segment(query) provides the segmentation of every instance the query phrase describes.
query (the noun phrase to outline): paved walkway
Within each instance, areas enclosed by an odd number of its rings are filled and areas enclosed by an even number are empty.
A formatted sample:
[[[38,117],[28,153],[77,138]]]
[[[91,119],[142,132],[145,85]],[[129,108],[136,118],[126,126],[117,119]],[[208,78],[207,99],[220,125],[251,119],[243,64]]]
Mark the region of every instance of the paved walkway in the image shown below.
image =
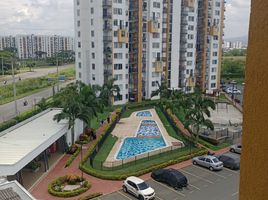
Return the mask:
[[[64,169],[65,163],[69,159],[69,155],[64,155],[60,160],[56,166],[44,175],[44,176],[30,191],[33,196],[39,200],[59,200],[63,198],[54,197],[50,195],[47,190],[48,184],[54,179],[59,176],[63,176],[69,173],[73,173],[81,176],[81,172],[78,167],[81,160],[80,155],[74,160],[70,167]],[[85,193],[78,196],[71,198],[67,198],[71,200],[76,200],[80,197],[96,192],[101,192],[104,194],[112,193],[118,190],[122,187],[122,181],[118,181],[102,180],[84,173],[84,176],[92,185],[91,189]],[[168,167],[178,169],[185,167],[191,164],[191,160],[187,160],[189,161],[182,162]],[[89,147],[93,145],[96,141],[91,141],[90,143],[84,146],[82,151],[84,156],[87,151]],[[101,134],[107,125],[106,123],[100,127],[97,131],[97,138]],[[146,180],[150,179],[150,173],[141,176],[142,179]],[[216,152],[218,154],[223,153],[229,150],[229,148],[226,148]],[[115,115],[115,113],[112,114]]]

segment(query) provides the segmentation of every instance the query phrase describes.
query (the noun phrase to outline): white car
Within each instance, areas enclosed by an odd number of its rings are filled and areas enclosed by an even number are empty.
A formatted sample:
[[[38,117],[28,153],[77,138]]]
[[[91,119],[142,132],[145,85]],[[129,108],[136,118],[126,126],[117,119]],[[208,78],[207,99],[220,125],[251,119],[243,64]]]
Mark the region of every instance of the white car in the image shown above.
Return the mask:
[[[231,94],[241,94],[241,91],[236,88],[229,87],[228,89],[227,87],[226,93]]]
[[[155,195],[155,193],[154,189],[150,187],[150,186],[141,179],[137,177],[131,176],[132,177],[128,177],[123,183],[123,191],[127,193],[127,192],[132,194],[138,198],[140,200],[147,200],[154,199]]]
[[[208,155],[204,156],[200,156],[196,157],[193,158],[193,164],[196,165],[198,164],[199,165],[207,168],[212,171],[215,170],[221,170],[223,167],[223,162],[219,161],[217,157]]]
[[[232,145],[230,148],[230,150],[231,152],[241,154],[242,146],[241,144],[234,144],[236,145]]]

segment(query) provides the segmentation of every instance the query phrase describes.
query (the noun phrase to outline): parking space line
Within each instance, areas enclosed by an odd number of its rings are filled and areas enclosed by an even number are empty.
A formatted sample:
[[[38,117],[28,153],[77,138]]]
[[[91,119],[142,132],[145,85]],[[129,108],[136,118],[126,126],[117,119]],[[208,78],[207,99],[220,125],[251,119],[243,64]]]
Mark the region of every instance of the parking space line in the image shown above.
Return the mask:
[[[218,174],[216,172],[212,172],[207,169],[203,169],[202,167],[198,167],[194,165],[191,165],[194,167],[201,170],[206,172],[217,176],[222,178],[226,179],[226,177]]]
[[[239,192],[236,192],[232,194],[232,196],[236,196]]]
[[[224,170],[230,171],[231,172],[235,174],[237,174],[239,173],[235,171],[225,167]]]
[[[117,191],[117,193],[126,198],[129,200],[133,200],[130,198],[126,195],[119,191]]]
[[[191,184],[187,184],[190,186],[198,190],[202,190],[201,189]]]
[[[155,194],[155,198],[160,199],[158,200],[163,200],[163,199],[159,197],[156,195]]]
[[[164,184],[156,181],[153,179],[151,180],[158,184],[176,193],[184,197],[186,196],[184,194],[172,189]]]
[[[188,174],[197,178],[205,181],[211,184],[213,184],[215,183],[211,181],[201,177],[197,175],[191,173],[187,171],[180,169],[180,171],[181,171]]]

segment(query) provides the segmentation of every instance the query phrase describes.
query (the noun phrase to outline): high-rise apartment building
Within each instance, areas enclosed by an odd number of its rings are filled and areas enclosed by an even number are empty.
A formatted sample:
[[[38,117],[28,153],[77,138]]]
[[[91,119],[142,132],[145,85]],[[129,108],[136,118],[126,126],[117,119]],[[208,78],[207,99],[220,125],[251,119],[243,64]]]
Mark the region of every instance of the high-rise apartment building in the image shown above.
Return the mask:
[[[220,80],[221,66],[222,56],[223,34],[224,22],[225,0],[198,0],[198,19],[197,42],[197,51],[196,74],[196,83],[202,90],[210,93],[220,88]]]
[[[200,85],[203,90],[212,90],[217,89],[220,73],[222,36],[223,34],[224,0],[168,0],[74,0],[75,26],[75,38],[77,79],[89,84],[96,85],[101,85],[106,81],[110,79],[115,79],[115,84],[120,87],[120,97],[114,97],[114,104],[121,104],[131,101],[141,101],[144,99],[150,99],[152,92],[158,89],[158,83],[165,79],[169,88],[181,89],[185,92],[193,92],[195,85]]]
[[[74,39],[71,37],[67,37],[55,35],[51,36],[43,35],[16,35],[15,37],[13,36],[6,36],[0,37],[0,50],[2,50],[8,48],[16,48],[18,56],[20,59],[24,59],[40,57],[51,57],[55,55],[55,53],[62,51],[74,51]],[[42,55],[38,54],[38,52],[42,52]]]

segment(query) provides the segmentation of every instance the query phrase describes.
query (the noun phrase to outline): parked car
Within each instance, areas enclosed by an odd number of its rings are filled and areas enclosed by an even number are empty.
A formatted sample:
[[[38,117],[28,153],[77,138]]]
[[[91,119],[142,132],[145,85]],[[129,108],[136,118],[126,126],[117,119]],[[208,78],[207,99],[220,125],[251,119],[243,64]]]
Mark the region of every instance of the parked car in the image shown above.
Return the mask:
[[[140,200],[147,200],[154,199],[155,196],[155,192],[153,188],[152,188],[146,183],[141,179],[137,177],[131,176],[132,177],[128,177],[123,183],[123,191],[127,193],[128,192],[134,195],[135,196]]]
[[[231,152],[241,154],[242,146],[241,144],[235,144],[237,145],[232,145],[230,148],[230,150]]]
[[[231,94],[241,94],[241,91],[239,89],[230,87],[226,89],[226,93]]]
[[[172,169],[160,169],[152,172],[151,175],[152,178],[157,181],[165,183],[177,190],[178,189],[180,189],[184,187],[187,187],[188,183],[188,181],[186,177],[180,172],[177,170],[170,168]]]
[[[211,170],[211,171],[216,170],[221,170],[223,167],[223,163],[220,161],[219,161],[217,157],[209,155],[205,155],[207,156],[202,156],[194,157],[193,160],[193,164],[196,165],[198,164],[199,165],[207,168]]]
[[[224,167],[230,168],[231,169],[236,170],[240,169],[240,157],[237,155],[236,155],[229,153],[225,153],[227,154],[223,154],[219,156],[218,155],[218,159],[222,162],[223,162]]]

